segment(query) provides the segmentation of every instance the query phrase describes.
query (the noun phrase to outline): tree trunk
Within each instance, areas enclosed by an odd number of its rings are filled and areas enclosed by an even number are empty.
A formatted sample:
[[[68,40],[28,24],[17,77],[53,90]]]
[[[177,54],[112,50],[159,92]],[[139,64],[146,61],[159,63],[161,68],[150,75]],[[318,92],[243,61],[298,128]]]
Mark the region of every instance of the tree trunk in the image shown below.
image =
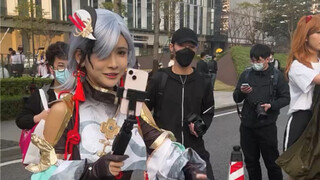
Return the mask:
[[[159,13],[160,7],[159,9],[160,5],[160,0],[155,0],[154,13],[154,40],[153,55],[153,59],[157,59],[158,61],[158,57],[159,41],[160,25],[160,11]]]

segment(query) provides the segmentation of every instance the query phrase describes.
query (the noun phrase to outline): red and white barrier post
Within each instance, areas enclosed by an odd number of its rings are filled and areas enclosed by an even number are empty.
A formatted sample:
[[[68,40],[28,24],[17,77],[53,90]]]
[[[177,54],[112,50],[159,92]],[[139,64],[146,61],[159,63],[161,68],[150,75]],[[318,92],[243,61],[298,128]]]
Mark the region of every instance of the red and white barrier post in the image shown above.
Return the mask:
[[[231,160],[229,166],[229,175],[228,180],[244,180],[244,174],[243,161],[242,154],[240,146],[234,146],[231,155]]]

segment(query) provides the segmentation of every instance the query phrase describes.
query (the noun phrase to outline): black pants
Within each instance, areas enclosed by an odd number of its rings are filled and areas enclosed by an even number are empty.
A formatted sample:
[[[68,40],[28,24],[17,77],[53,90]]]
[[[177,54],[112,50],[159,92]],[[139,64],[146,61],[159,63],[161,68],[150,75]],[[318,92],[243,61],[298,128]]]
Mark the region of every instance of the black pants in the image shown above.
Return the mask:
[[[210,162],[210,155],[208,151],[205,150],[201,152],[197,152],[202,159],[206,162],[206,171],[208,180],[215,180],[214,177],[211,163]]]
[[[301,136],[309,122],[311,120],[312,114],[311,110],[301,110],[294,112],[290,117],[287,123],[287,124],[284,137],[284,151],[297,141],[300,136]]]
[[[273,124],[259,128],[249,128],[242,125],[240,127],[240,142],[243,152],[246,166],[249,176],[249,180],[262,180],[262,176],[260,164],[259,160],[260,158],[260,152],[261,154],[268,172],[269,180],[282,180],[283,178],[282,172],[280,167],[274,162],[279,156],[277,134],[277,128],[275,123]]]

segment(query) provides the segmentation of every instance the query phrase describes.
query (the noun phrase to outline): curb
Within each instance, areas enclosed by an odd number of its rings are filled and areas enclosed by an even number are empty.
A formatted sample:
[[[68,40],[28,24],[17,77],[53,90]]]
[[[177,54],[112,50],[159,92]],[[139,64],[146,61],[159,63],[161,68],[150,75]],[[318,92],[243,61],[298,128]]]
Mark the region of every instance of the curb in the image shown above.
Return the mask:
[[[229,110],[233,109],[236,110],[237,105],[235,104],[231,104],[233,105],[229,105],[216,108],[215,111],[218,112]],[[243,103],[238,103],[240,109],[241,107],[242,109]]]
[[[3,149],[0,150],[1,156],[1,163],[4,162],[10,161],[12,160],[21,159],[21,151],[19,146],[15,146],[11,147]]]

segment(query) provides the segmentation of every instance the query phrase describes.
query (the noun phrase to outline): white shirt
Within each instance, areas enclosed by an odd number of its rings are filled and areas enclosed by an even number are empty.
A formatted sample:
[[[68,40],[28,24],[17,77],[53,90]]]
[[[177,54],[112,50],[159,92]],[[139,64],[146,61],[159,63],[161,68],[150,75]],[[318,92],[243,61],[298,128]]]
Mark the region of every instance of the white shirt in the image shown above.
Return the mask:
[[[289,79],[290,95],[291,99],[288,113],[289,115],[299,110],[307,110],[311,108],[313,93],[313,92],[315,85],[312,81],[320,72],[320,62],[316,63],[312,63],[312,65],[313,69],[310,68],[304,65],[295,59],[291,65],[288,75]]]

